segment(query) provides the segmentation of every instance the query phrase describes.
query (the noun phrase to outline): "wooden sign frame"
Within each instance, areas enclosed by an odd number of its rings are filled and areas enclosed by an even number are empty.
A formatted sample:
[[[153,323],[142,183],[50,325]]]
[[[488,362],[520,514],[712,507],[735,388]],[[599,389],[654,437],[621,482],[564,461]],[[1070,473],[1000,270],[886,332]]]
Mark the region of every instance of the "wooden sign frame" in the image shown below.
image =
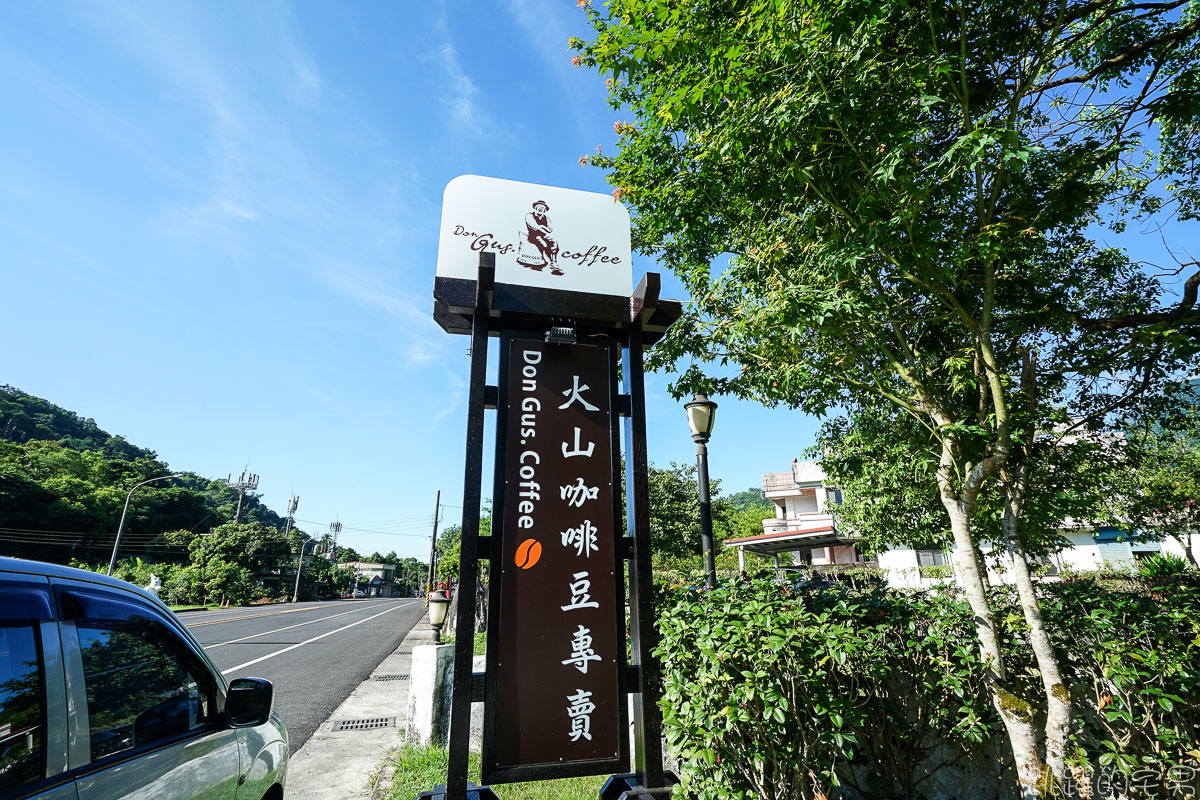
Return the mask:
[[[625,718],[626,697],[633,695],[634,739],[632,773],[612,776],[600,794],[604,800],[624,795],[659,798],[669,797],[674,779],[663,767],[661,714],[657,706],[661,681],[657,662],[652,653],[657,637],[651,593],[648,478],[643,354],[681,314],[679,302],[659,300],[659,275],[648,272],[627,302],[610,296],[495,284],[495,255],[481,251],[477,279],[436,278],[434,318],[447,332],[471,334],[471,351],[461,548],[447,784],[420,796],[432,800],[486,800],[498,797],[491,788],[467,783],[471,702],[482,702],[494,708],[496,687],[494,674],[473,672],[472,662],[479,558],[495,561],[501,548],[498,536],[479,537],[485,410],[500,407],[500,387],[486,384],[489,337],[546,337],[552,327],[570,329],[578,341],[606,338],[611,354],[613,462],[619,462],[618,418],[624,419],[625,439],[626,536],[615,541],[616,572],[627,571],[630,601],[629,616],[630,664],[619,664],[621,736],[619,757],[577,767],[528,766],[505,770],[492,765],[484,778],[498,781],[540,779],[621,770],[629,760]],[[493,652],[492,638],[503,623],[489,609],[489,652]],[[622,358],[622,386],[617,389],[615,364],[618,351]]]

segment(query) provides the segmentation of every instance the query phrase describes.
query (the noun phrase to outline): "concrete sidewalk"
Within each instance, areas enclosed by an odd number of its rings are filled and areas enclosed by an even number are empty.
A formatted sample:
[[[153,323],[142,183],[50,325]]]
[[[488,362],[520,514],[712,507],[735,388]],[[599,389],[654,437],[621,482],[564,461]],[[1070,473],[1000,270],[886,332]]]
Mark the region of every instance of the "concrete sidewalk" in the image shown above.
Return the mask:
[[[288,770],[287,797],[293,800],[366,800],[375,796],[374,788],[378,785],[380,794],[386,791],[390,775],[378,773],[388,752],[403,744],[410,680],[376,680],[376,676],[409,675],[413,646],[432,643],[433,630],[424,617],[404,638],[398,648],[378,665],[369,678],[360,684],[292,757]],[[370,719],[396,717],[395,727],[360,730],[332,731],[336,721]]]

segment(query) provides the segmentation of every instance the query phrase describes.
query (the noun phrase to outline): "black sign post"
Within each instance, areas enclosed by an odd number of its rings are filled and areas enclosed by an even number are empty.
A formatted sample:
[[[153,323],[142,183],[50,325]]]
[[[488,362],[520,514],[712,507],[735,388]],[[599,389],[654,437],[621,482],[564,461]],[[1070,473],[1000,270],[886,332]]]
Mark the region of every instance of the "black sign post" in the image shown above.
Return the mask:
[[[658,274],[649,273],[629,298],[495,283],[495,254],[480,251],[477,280],[441,277],[435,280],[435,319],[448,332],[472,335],[461,555],[447,783],[419,796],[433,800],[485,800],[498,797],[491,787],[467,784],[471,702],[485,702],[482,781],[496,783],[615,773],[600,793],[601,799],[669,797],[674,778],[663,771],[658,666],[651,653],[656,641],[651,594],[646,429],[642,355],[681,314],[678,302],[658,300]],[[485,408],[498,410],[492,536],[479,537]],[[479,558],[491,561],[486,672],[472,674],[474,611]],[[625,418],[626,536],[620,530],[620,418]],[[488,337],[501,338],[499,385],[486,385]],[[635,745],[630,766],[628,696],[633,695]],[[629,586],[629,630],[625,622],[625,580]],[[617,364],[622,358],[623,387],[619,386]]]

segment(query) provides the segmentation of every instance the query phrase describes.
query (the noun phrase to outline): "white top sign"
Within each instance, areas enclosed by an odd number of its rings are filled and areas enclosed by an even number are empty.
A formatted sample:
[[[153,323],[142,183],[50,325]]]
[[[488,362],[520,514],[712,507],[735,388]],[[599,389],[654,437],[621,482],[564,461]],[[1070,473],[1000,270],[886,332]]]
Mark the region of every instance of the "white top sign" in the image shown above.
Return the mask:
[[[628,297],[633,291],[629,212],[609,195],[471,175],[455,177],[445,188],[436,276],[476,280],[479,251],[490,251],[496,254],[495,282]]]

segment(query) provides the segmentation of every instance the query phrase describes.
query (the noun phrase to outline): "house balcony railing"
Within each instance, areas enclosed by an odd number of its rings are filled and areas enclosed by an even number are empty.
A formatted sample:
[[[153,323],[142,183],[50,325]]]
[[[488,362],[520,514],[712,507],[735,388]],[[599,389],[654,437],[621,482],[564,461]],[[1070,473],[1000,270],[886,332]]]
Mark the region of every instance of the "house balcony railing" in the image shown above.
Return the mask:
[[[808,512],[803,514],[794,515],[786,518],[769,518],[762,521],[764,534],[768,534],[792,530],[804,529],[830,525],[833,519],[830,514],[818,512]]]
[[[762,521],[764,534],[769,534],[789,530],[788,526],[795,521],[781,518],[769,518]]]

